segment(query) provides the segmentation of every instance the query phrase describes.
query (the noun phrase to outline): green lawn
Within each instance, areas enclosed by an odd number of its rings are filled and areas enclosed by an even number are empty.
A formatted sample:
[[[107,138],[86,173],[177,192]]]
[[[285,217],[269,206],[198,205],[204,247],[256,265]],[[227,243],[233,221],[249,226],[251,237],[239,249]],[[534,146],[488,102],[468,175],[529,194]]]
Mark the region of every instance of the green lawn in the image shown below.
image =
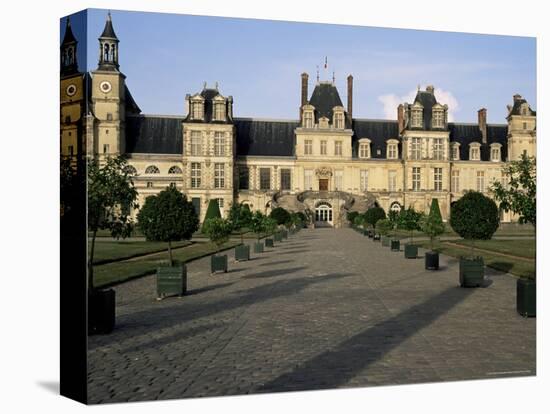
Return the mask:
[[[495,269],[511,273],[518,276],[534,276],[536,268],[536,263],[534,259],[535,247],[535,240],[490,240],[483,243],[476,241],[476,245],[481,248],[506,254],[511,253],[518,256],[525,255],[528,257],[533,257],[533,259],[522,259],[495,254],[485,251],[475,250],[475,254],[483,257],[486,265]],[[454,257],[468,256],[472,253],[466,242],[461,241],[459,242],[464,243],[464,247],[455,246],[445,242],[436,242],[434,248],[443,254]],[[417,244],[425,248],[430,248],[430,244],[427,240]]]
[[[113,261],[130,258],[146,254],[159,252],[167,250],[167,242],[126,241],[122,240],[114,241],[96,241],[94,255],[94,264],[102,264]],[[188,241],[179,241],[171,243],[173,248],[182,247],[191,243]]]
[[[99,287],[123,282],[138,277],[154,273],[159,264],[167,260],[167,253],[163,252],[143,258],[137,258],[125,261],[121,261],[100,265],[94,266],[94,286]],[[214,253],[217,247],[211,242],[196,242],[186,247],[173,251],[173,259],[185,262]],[[228,249],[240,244],[239,242],[231,241],[223,245],[222,249]]]
[[[535,236],[535,228],[531,225],[522,225],[514,223],[502,223],[497,230],[493,236],[505,237],[512,236],[516,237]],[[458,234],[453,231],[449,223],[445,223],[445,231],[443,236],[454,236],[459,237]],[[401,237],[410,237],[410,231],[400,230],[395,231],[396,236]],[[414,237],[425,237],[425,234],[419,231],[414,231],[413,234]]]

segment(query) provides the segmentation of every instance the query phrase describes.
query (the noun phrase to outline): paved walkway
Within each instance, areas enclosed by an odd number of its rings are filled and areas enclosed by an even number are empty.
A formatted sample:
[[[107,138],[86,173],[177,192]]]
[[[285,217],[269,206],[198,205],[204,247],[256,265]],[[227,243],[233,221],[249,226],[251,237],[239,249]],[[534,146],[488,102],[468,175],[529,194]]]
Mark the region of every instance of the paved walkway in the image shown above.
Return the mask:
[[[117,327],[111,335],[89,337],[89,399],[90,403],[242,394],[268,392],[490,378],[535,374],[535,319],[524,319],[515,312],[515,278],[487,269],[486,288],[464,289],[458,287],[458,264],[456,259],[441,256],[441,271],[425,271],[423,259],[410,259],[350,230],[317,229],[303,231],[248,262],[235,263],[230,256],[230,273],[209,275],[209,257],[188,264],[188,296],[155,301],[154,276],[117,286]]]

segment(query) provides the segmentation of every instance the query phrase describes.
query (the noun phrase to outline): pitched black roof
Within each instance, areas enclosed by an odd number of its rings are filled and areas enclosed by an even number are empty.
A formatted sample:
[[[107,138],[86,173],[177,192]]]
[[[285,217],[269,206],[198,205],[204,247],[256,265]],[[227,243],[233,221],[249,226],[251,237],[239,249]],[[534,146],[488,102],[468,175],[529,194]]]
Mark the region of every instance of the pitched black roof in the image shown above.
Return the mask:
[[[459,151],[461,160],[469,160],[469,145],[474,142],[481,144],[480,151],[480,157],[482,161],[490,161],[490,145],[494,143],[501,143],[501,156],[502,160],[506,160],[507,156],[507,125],[487,125],[487,143],[482,144],[482,135],[480,130],[478,124],[453,123],[449,123],[448,126],[450,132],[449,141],[460,143]]]
[[[108,14],[105,26],[100,38],[118,39],[114,31],[113,27],[110,13],[108,13]]]
[[[353,156],[358,157],[358,140],[362,138],[367,138],[371,140],[371,158],[386,158],[386,141],[389,139],[397,139],[399,142],[398,149],[400,158],[401,154],[401,139],[398,132],[398,125],[397,121],[387,120],[379,120],[353,119],[352,124],[352,128],[354,132],[352,139]],[[380,150],[380,154],[378,154],[378,150]]]
[[[187,122],[203,123],[204,122],[223,124],[227,124],[232,122],[229,116],[228,107],[229,103],[227,98],[226,101],[226,121],[213,120],[214,116],[213,112],[214,110],[213,100],[217,95],[222,96],[219,92],[217,88],[204,88],[200,94],[205,100],[204,113],[204,120],[197,120],[191,119],[191,113],[188,114],[185,120]]]
[[[508,117],[512,115],[522,115],[521,112],[521,108],[522,104],[527,103],[526,99],[523,98],[519,95],[515,95],[514,98],[514,103],[510,112],[508,116]],[[529,111],[528,115],[532,116],[536,116],[536,111],[532,110],[530,106],[528,106],[528,111]]]
[[[76,43],[77,41],[73,33],[70,22],[70,17],[67,17],[65,34],[62,42],[62,46],[71,43]]]
[[[128,116],[126,119],[126,153],[182,154],[183,148],[183,134],[182,117],[166,117],[142,115],[140,116]]]
[[[138,114],[142,111],[141,110],[135,101],[128,88],[126,84],[125,85],[125,106],[126,114]]]
[[[246,156],[294,156],[295,138],[294,130],[299,126],[299,121],[258,120],[249,118],[235,118],[234,123],[236,129],[237,155]]]
[[[315,106],[315,118],[317,122],[323,116],[328,118],[330,123],[332,123],[333,115],[333,108],[336,106],[343,106],[337,89],[331,82],[321,82],[316,85],[308,104]]]
[[[443,130],[443,128],[432,128],[432,109],[434,105],[438,104],[437,100],[433,91],[421,91],[419,89],[415,98],[414,103],[420,103],[423,107],[423,126],[419,128],[412,128],[409,124],[408,129],[435,130]]]

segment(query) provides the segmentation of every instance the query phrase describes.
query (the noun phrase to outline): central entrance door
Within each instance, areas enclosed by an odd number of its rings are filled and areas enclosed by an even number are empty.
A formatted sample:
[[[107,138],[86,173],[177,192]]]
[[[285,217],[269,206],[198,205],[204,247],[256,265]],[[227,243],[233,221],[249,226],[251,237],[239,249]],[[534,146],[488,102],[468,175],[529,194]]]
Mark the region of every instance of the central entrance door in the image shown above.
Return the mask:
[[[328,179],[319,179],[319,191],[328,191]]]
[[[317,205],[315,212],[315,227],[329,227],[333,225],[333,213],[332,206],[328,203],[322,202]]]

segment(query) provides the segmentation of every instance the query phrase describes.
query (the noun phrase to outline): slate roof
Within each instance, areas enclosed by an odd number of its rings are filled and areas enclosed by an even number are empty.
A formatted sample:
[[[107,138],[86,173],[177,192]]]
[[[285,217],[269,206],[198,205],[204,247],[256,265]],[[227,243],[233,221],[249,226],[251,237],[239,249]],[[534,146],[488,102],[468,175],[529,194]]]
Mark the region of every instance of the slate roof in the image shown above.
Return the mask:
[[[67,17],[66,29],[62,43],[62,45],[68,44],[73,42],[76,43],[77,41],[74,35],[72,30],[70,21],[70,17]]]
[[[515,95],[514,98],[514,103],[511,110],[508,116],[508,117],[512,115],[521,115],[521,105],[528,102],[523,98],[519,95]],[[536,111],[532,110],[530,106],[529,107],[529,114],[527,115],[536,116]]]
[[[104,29],[100,37],[101,38],[118,39],[116,35],[113,27],[110,13],[108,13],[108,15]]]
[[[141,110],[135,101],[128,88],[126,84],[125,85],[125,109],[127,114],[138,114],[142,111]]]
[[[419,130],[444,130],[444,128],[432,128],[432,107],[438,103],[434,94],[434,93],[427,91],[421,91],[419,90],[415,98],[414,103],[420,103],[423,107],[423,126],[419,128],[415,128],[408,126],[408,129]]]
[[[262,120],[249,118],[234,118],[234,124],[236,128],[237,155],[244,156],[294,156],[295,140],[294,130],[299,126],[299,121]]]
[[[216,96],[221,95],[218,89],[210,88],[204,88],[200,94],[205,100],[204,113],[204,120],[192,120],[190,112],[186,117],[185,122],[203,123],[204,122],[222,124],[227,124],[232,123],[232,119],[228,116],[228,106],[229,104],[228,99],[225,99],[226,107],[226,120],[224,121],[213,120],[213,100]]]
[[[333,116],[333,108],[336,106],[343,106],[337,89],[331,82],[321,82],[316,85],[309,101],[309,103],[315,107],[315,118],[316,122],[323,116],[328,118],[330,124],[332,124]]]
[[[487,125],[487,143],[483,145],[481,132],[477,124],[453,123],[449,123],[448,126],[450,132],[449,141],[460,143],[459,151],[461,160],[469,160],[469,144],[476,142],[481,144],[480,151],[480,157],[482,161],[490,161],[490,143],[501,143],[501,156],[502,160],[506,160],[507,156],[507,125]]]
[[[182,154],[183,148],[183,124],[182,126],[183,117],[167,117],[144,115],[138,116],[128,116],[126,119],[126,153],[133,153],[170,154]]]
[[[358,140],[362,138],[367,138],[371,140],[371,158],[379,159],[386,158],[386,141],[389,139],[396,139],[400,141],[398,145],[399,157],[401,157],[401,140],[398,133],[398,125],[397,121],[387,120],[379,120],[353,119],[352,124],[352,129],[354,130],[354,134],[352,137],[352,144],[353,158],[358,157]],[[380,154],[378,154],[378,150],[380,150]]]

